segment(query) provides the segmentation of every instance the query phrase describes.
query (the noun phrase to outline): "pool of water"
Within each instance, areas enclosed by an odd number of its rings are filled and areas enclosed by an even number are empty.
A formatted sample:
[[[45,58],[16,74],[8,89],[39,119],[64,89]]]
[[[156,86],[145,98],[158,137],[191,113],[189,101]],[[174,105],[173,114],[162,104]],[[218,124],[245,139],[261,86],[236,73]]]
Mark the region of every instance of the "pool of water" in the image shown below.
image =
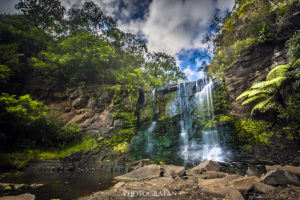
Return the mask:
[[[48,172],[41,173],[43,172],[16,172],[7,174],[4,178],[0,179],[0,182],[5,183],[28,184],[44,184],[43,186],[33,189],[29,189],[17,190],[9,192],[0,192],[0,196],[11,195],[16,195],[20,194],[29,193],[36,195],[36,200],[44,200],[57,199],[66,200],[77,199],[75,198],[86,196],[94,192],[107,189],[115,184],[113,177],[121,174],[121,172],[117,173],[113,173],[106,171],[90,171],[88,172],[54,172],[52,173]]]

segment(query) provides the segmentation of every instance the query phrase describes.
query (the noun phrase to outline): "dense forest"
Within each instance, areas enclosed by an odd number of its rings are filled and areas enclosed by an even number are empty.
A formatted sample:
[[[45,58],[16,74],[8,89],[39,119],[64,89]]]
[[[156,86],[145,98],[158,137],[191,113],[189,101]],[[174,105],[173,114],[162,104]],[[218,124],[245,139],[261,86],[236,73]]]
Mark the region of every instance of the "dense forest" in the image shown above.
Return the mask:
[[[177,66],[173,57],[161,52],[148,52],[145,41],[138,39],[135,35],[123,32],[117,28],[116,21],[110,17],[106,16],[94,2],[87,2],[80,8],[71,8],[67,12],[58,0],[53,1],[21,1],[15,6],[22,14],[8,15],[1,15],[1,121],[1,152],[10,152],[37,149],[63,148],[78,140],[80,128],[77,124],[71,124],[66,126],[56,113],[51,112],[43,103],[39,102],[32,97],[31,87],[38,85],[46,85],[54,88],[75,86],[81,88],[93,84],[100,84],[116,92],[116,98],[137,90],[141,87],[150,89],[157,86],[175,83],[180,79],[185,79],[184,75]],[[127,110],[122,113],[129,122],[128,126],[134,126],[135,117],[130,114],[136,110]]]

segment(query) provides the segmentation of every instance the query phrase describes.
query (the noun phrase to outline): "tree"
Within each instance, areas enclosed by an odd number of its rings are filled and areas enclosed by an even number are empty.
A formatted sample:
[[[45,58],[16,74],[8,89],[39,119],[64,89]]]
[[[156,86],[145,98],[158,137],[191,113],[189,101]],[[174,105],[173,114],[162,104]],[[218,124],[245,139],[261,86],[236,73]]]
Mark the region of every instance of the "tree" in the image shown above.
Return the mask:
[[[42,51],[38,56],[31,59],[33,66],[38,74],[43,77],[44,80],[55,81],[61,81],[77,85],[81,82],[91,82],[104,83],[109,77],[109,69],[113,67],[113,63],[116,57],[114,47],[107,41],[88,33],[83,32],[81,33],[67,38],[56,45],[50,46],[47,51]]]
[[[164,85],[172,84],[177,83],[177,81],[181,79],[182,80],[186,79],[184,73],[180,71],[178,65],[177,67],[175,58],[167,54],[162,52],[157,52],[159,53],[149,53],[148,56],[149,61],[145,65],[145,69],[149,74],[150,75],[156,78],[161,80]]]
[[[101,35],[110,31],[114,28],[116,27],[116,21],[112,18],[108,16],[107,16],[102,12],[101,8],[91,1],[88,1],[83,4],[82,8],[76,8],[74,7],[69,10],[67,14],[68,14],[68,23],[70,27],[71,31],[71,32],[76,33],[83,31],[89,31],[94,34],[97,35]]]
[[[37,26],[41,26],[43,28],[47,28],[51,27],[55,25],[55,23],[62,21],[63,17],[64,17],[65,9],[61,4],[59,0],[21,0],[16,4],[15,8],[21,11],[25,16],[29,18],[31,22]]]

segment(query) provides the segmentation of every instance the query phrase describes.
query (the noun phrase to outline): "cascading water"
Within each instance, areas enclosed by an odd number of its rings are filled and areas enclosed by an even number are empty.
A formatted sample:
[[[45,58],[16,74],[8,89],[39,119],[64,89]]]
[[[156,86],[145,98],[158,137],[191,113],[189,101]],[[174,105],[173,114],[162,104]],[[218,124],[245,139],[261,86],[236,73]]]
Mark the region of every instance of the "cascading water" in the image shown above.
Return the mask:
[[[170,93],[170,87],[160,87],[153,90],[150,98],[153,116],[152,117],[153,121],[140,130],[135,138],[133,146],[132,154],[137,159],[149,158],[153,160],[186,165],[195,165],[205,160],[228,161],[230,154],[224,143],[223,134],[222,130],[215,126],[213,103],[213,92],[214,84],[211,79],[205,78],[192,82],[181,83],[176,86],[172,86],[173,89]]]
[[[214,128],[214,124],[209,130],[201,130],[199,131],[202,137],[202,141],[197,142],[196,140],[192,140],[191,137],[194,131],[192,126],[193,116],[193,112],[200,114],[207,123],[214,123],[214,119],[213,100],[212,95],[213,85],[213,81],[209,79],[203,79],[203,81],[200,85],[197,80],[195,84],[196,91],[190,99],[189,91],[186,88],[186,83],[182,83],[178,85],[177,97],[179,112],[181,114],[180,127],[181,125],[180,141],[179,156],[183,159],[185,164],[188,163],[193,163],[199,161],[207,160],[224,161],[225,157],[224,152],[220,146],[218,136],[218,131]]]

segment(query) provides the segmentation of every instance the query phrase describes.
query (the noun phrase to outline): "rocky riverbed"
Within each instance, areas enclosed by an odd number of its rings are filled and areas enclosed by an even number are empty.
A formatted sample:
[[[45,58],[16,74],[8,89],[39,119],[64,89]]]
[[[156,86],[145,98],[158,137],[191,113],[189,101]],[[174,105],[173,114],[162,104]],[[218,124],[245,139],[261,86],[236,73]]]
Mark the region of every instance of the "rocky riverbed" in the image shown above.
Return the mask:
[[[264,199],[281,200],[283,199],[296,200],[300,199],[300,167],[287,165],[285,166],[276,165],[270,166],[265,166],[267,171],[266,173],[259,176],[256,170],[249,168],[245,176],[237,174],[230,174],[221,172],[219,163],[211,161],[206,161],[191,169],[186,170],[184,167],[171,165],[154,165],[156,164],[147,165],[123,175],[115,177],[119,182],[108,190],[97,192],[91,195],[81,198],[81,200],[114,199],[228,199],[232,200],[255,199]]]

